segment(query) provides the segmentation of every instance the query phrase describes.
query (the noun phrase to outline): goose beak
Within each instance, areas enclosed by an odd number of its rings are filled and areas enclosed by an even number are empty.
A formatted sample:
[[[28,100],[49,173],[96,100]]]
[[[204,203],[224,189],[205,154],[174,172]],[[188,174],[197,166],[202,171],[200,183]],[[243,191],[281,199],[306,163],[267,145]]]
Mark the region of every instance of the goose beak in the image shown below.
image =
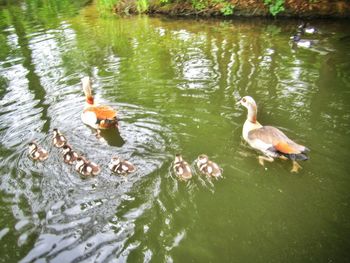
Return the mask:
[[[236,102],[236,105],[241,105],[241,99],[238,99],[240,100]]]

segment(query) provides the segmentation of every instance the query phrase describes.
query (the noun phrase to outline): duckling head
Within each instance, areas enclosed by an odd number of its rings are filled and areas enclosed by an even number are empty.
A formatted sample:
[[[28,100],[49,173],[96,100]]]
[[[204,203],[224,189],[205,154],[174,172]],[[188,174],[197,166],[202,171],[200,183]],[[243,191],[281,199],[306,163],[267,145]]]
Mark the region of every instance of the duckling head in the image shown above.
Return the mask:
[[[178,163],[183,161],[182,155],[178,154],[175,155],[175,159],[174,163]]]
[[[38,147],[36,143],[35,142],[31,142],[27,145],[29,145],[29,152],[32,152],[38,149]]]
[[[208,156],[204,154],[201,154],[198,158],[198,162],[200,165],[207,164],[209,160]]]
[[[119,165],[121,162],[121,158],[119,157],[112,157],[111,162],[112,165]]]
[[[62,149],[64,154],[69,152],[73,150],[72,149],[70,145],[66,144],[62,147]]]
[[[76,161],[76,166],[80,166],[86,163],[86,159],[83,157],[81,156],[77,158]]]
[[[56,128],[54,128],[53,131],[53,135],[54,137],[58,135],[59,133],[58,129]]]

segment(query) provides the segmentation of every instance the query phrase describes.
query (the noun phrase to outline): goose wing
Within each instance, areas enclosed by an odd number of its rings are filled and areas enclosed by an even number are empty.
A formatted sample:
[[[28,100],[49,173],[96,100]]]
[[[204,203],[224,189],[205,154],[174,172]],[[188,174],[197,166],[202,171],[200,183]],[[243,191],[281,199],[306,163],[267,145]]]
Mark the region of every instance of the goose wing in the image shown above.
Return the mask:
[[[116,110],[109,106],[92,106],[85,109],[84,112],[90,111],[94,113],[95,113],[96,116],[98,120],[103,120],[107,119],[112,120],[116,118],[117,114]]]
[[[283,132],[276,128],[271,126],[264,126],[253,130],[248,133],[248,139],[254,142],[259,145],[264,145],[265,150],[268,150],[278,152],[285,154],[298,154],[303,153],[309,151],[305,146],[297,144],[286,136]]]

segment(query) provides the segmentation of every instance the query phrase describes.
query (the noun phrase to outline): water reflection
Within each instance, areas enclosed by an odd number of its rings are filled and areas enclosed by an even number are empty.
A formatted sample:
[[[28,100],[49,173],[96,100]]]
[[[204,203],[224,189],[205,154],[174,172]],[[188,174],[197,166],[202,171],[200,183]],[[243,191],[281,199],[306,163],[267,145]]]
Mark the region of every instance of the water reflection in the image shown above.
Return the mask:
[[[10,245],[5,260],[17,251],[16,259],[25,262],[45,260],[54,262],[87,261],[150,261],[154,260],[185,261],[189,256],[224,261],[232,257],[231,246],[237,253],[238,261],[258,258],[250,244],[260,251],[262,260],[279,261],[261,239],[276,240],[291,248],[277,254],[295,255],[298,243],[310,249],[310,255],[320,259],[322,254],[318,248],[310,248],[302,237],[308,233],[325,246],[325,241],[317,234],[320,228],[330,238],[333,230],[328,227],[328,214],[339,214],[345,218],[346,210],[322,203],[324,199],[337,203],[347,197],[346,158],[346,146],[350,115],[349,94],[346,90],[349,84],[348,46],[337,41],[338,25],[319,22],[324,31],[336,31],[328,36],[327,45],[332,46],[327,54],[306,50],[291,50],[288,39],[297,22],[292,21],[216,21],[174,20],[145,17],[117,18],[100,18],[94,4],[81,8],[75,4],[51,0],[53,9],[38,6],[34,0],[8,6],[0,11],[0,59],[0,89],[1,183],[1,201],[7,223],[1,225],[0,238]],[[258,103],[261,123],[279,126],[293,138],[297,138],[312,149],[312,161],[306,164],[302,176],[289,177],[289,166],[279,161],[263,169],[257,165],[256,153],[241,141],[241,129],[246,112],[234,106],[236,99],[249,93]],[[79,78],[88,74],[95,80],[94,91],[97,101],[118,108],[120,133],[105,130],[102,143],[80,119],[84,99]],[[179,151],[192,163],[199,154],[206,153],[224,168],[224,179],[212,182],[195,172],[194,179],[186,183],[177,181],[171,170],[173,157]],[[70,166],[63,163],[61,151],[51,146],[51,130],[57,127],[78,152],[101,165],[102,171],[98,177],[83,180]],[[138,170],[126,178],[115,176],[106,166],[114,154],[134,163]],[[34,139],[50,151],[50,158],[41,164],[27,158],[26,144]],[[313,226],[295,228],[301,222],[314,222],[316,218],[322,218]],[[292,235],[294,244],[285,243]],[[332,242],[339,245],[340,240],[333,237]],[[331,188],[324,192],[325,183]],[[278,222],[278,227],[269,223]]]

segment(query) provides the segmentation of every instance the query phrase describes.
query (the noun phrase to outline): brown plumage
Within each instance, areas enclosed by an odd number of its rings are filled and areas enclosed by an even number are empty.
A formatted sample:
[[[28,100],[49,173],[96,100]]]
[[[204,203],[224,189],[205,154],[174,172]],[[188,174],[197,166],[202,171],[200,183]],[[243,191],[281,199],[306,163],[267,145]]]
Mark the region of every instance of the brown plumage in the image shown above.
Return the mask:
[[[101,169],[100,168],[96,163],[88,161],[83,157],[78,157],[76,160],[75,170],[84,176],[94,176],[100,173]]]
[[[222,175],[222,169],[214,162],[210,160],[209,159],[207,155],[202,154],[202,155],[199,156],[197,160],[197,166],[200,172],[210,177],[218,178],[219,177]]]
[[[34,142],[30,142],[32,143],[29,143],[29,157],[35,160],[43,161],[47,159],[49,155],[47,151],[39,146]]]
[[[77,160],[78,156],[78,154],[74,151],[73,151],[71,146],[67,144],[66,144],[62,147],[63,153],[63,158],[65,163],[67,163],[71,165]]]
[[[180,154],[176,154],[173,167],[174,171],[174,172],[178,178],[185,181],[190,179],[192,178],[192,174],[191,169],[188,163],[184,160]]]
[[[82,80],[82,86],[85,96],[86,100],[84,109],[81,115],[81,118],[83,122],[93,128],[98,129],[106,129],[111,128],[118,127],[117,116],[117,111],[111,107],[107,105],[97,105],[94,103],[94,99],[92,95],[91,83],[91,79],[88,77],[84,77]]]
[[[135,167],[131,162],[124,160],[119,157],[113,157],[111,160],[110,164],[109,162],[109,167],[113,172],[122,175],[126,175],[135,172],[136,168]]]
[[[296,143],[287,137],[283,132],[276,128],[271,126],[263,126],[260,128],[252,130],[248,133],[248,137],[249,141],[260,140],[267,144],[272,145],[266,150],[272,155],[283,155],[288,158],[294,160],[306,160],[309,158],[304,154],[309,150],[304,146]],[[272,156],[275,157],[280,157],[278,156]]]
[[[66,143],[67,141],[65,137],[61,134],[59,130],[55,128],[54,130],[53,128],[53,136],[52,140],[55,147],[59,148],[63,147]]]

